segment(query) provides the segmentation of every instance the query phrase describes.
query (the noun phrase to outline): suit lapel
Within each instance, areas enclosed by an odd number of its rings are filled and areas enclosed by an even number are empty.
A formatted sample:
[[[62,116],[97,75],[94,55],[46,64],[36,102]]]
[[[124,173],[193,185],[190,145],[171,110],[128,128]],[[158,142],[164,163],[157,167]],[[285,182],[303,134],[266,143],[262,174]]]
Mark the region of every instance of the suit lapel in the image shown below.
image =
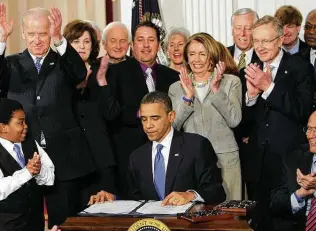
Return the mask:
[[[180,164],[182,160],[183,156],[180,151],[181,151],[181,147],[183,143],[183,140],[181,135],[178,131],[174,130],[174,134],[172,139],[171,146],[169,154],[169,158],[168,163],[166,174],[166,180],[165,195],[167,196],[172,191],[172,187],[174,183],[178,170]]]
[[[22,82],[24,82],[24,83],[28,80],[36,80],[38,76],[37,70],[36,68],[33,60],[27,49],[20,55],[19,64],[21,65],[23,73],[21,76]]]
[[[57,53],[56,53],[53,51],[51,49],[45,58],[40,70],[38,81],[36,83],[36,95],[38,95],[42,88],[47,78],[51,71],[55,68],[57,57]]]
[[[147,94],[148,93],[148,89],[146,83],[146,78],[143,72],[140,64],[137,60],[133,59],[131,61],[133,65],[133,73],[135,73],[135,80],[137,84],[136,85],[138,90],[136,91],[138,92],[143,96]]]
[[[304,175],[310,174],[311,170],[311,168],[313,160],[313,154],[308,151],[306,151],[303,155],[303,157],[300,162],[299,164],[299,168]]]
[[[289,67],[293,64],[292,63],[291,56],[285,52],[284,52],[276,74],[274,81],[276,83],[281,80],[285,77],[287,76]]]

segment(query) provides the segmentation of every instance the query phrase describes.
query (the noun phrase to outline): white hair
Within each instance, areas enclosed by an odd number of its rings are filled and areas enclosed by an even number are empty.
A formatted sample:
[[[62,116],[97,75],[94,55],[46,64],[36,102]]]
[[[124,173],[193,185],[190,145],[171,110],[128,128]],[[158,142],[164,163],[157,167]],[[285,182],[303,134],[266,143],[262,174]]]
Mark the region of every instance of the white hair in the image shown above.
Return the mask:
[[[171,27],[169,32],[166,37],[164,43],[165,49],[167,49],[169,42],[170,38],[174,35],[180,35],[184,37],[185,41],[187,41],[189,39],[190,35],[190,33],[186,28],[182,27]]]
[[[22,29],[25,23],[26,18],[30,16],[35,17],[43,17],[43,16],[47,17],[48,22],[49,22],[48,17],[50,14],[49,10],[48,10],[44,8],[43,8],[38,7],[29,9],[23,14],[22,19]]]
[[[102,33],[102,37],[101,40],[104,41],[105,41],[108,33],[110,29],[117,27],[120,27],[125,30],[128,38],[128,42],[132,41],[131,40],[131,35],[128,29],[125,24],[122,24],[124,23],[118,21],[114,21],[114,22],[109,23],[104,29]]]
[[[100,36],[102,34],[102,30],[96,23],[96,22],[89,20],[83,20],[83,22],[85,22],[90,23],[92,27],[100,33]]]
[[[249,8],[241,8],[239,9],[233,13],[233,15],[231,17],[231,25],[233,25],[233,21],[235,16],[249,14],[247,13],[251,13],[253,14],[254,22],[252,23],[255,23],[259,18],[257,13],[255,13],[257,12]]]

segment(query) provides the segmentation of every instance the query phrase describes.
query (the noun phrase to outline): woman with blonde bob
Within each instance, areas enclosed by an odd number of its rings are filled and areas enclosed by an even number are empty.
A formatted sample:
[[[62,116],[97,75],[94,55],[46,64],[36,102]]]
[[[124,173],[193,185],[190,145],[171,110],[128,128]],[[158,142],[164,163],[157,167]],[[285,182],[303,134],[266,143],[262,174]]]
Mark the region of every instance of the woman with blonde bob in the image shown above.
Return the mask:
[[[213,37],[205,33],[197,33],[190,37],[184,49],[184,57],[190,71],[188,75],[186,68],[181,68],[179,81],[170,86],[169,95],[172,99],[173,107],[177,114],[174,124],[176,129],[199,134],[209,139],[218,157],[218,164],[221,169],[223,180],[223,184],[228,200],[237,199],[241,199],[241,174],[238,147],[232,129],[240,123],[242,114],[241,109],[242,103],[241,82],[237,76],[238,70],[232,57],[227,49],[220,43],[213,39]]]

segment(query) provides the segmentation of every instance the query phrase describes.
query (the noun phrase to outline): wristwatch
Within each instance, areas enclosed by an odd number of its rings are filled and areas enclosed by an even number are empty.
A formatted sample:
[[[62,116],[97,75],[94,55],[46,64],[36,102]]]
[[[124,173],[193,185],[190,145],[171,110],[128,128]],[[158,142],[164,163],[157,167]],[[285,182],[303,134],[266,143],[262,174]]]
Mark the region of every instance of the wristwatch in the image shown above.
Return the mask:
[[[62,45],[63,43],[63,39],[59,40],[56,40],[53,42],[55,47],[58,47]]]

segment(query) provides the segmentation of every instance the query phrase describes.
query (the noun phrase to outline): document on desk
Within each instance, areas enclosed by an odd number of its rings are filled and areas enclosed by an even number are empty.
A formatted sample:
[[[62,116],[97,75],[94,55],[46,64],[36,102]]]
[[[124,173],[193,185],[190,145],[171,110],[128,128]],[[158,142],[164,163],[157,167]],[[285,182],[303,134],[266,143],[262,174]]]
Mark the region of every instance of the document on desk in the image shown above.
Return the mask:
[[[144,202],[142,201],[138,201],[120,200],[116,200],[116,201],[100,203],[98,204],[94,204],[89,207],[80,213],[85,214],[128,214],[134,210]]]
[[[149,214],[173,215],[175,215],[179,213],[183,213],[185,212],[193,206],[193,203],[189,203],[181,206],[170,206],[172,205],[161,206],[162,201],[149,201],[135,211],[138,213],[151,215]]]

